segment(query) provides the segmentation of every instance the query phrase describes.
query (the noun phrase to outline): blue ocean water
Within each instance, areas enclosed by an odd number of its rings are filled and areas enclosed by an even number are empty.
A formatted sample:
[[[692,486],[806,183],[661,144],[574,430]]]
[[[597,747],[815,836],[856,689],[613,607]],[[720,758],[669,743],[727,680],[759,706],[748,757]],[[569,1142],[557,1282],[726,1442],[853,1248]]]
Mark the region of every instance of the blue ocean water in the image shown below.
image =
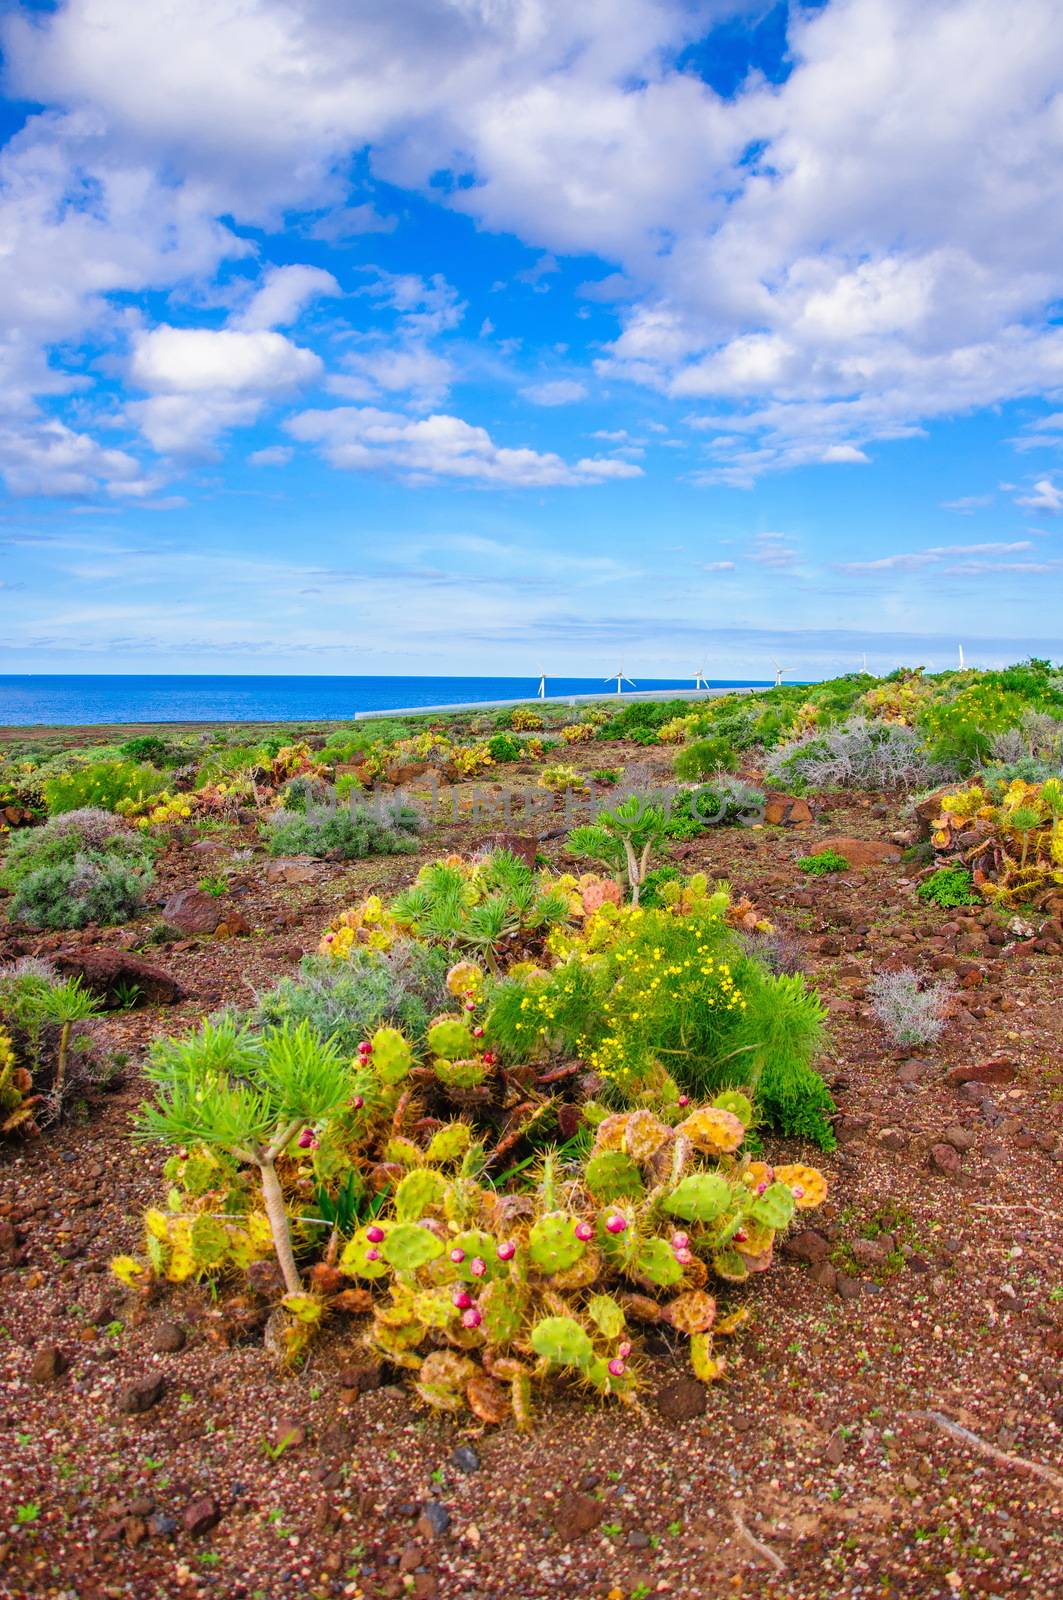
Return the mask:
[[[276,676],[0,675],[0,726],[189,722],[298,722],[351,719],[356,712],[466,702],[534,698],[539,681],[535,678],[438,676],[344,677]],[[615,693],[598,678],[548,678],[548,696]],[[639,689],[692,689],[689,679],[638,680]],[[713,680],[713,687],[762,686],[760,680]]]

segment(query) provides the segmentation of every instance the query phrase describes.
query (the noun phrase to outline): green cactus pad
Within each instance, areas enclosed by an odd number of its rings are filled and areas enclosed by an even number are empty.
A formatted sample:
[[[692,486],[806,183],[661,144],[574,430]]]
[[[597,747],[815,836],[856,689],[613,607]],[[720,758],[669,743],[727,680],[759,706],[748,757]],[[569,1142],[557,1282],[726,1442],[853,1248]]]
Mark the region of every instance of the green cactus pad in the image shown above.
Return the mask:
[[[515,1284],[503,1279],[496,1279],[480,1294],[478,1302],[482,1315],[482,1329],[490,1345],[507,1345],[516,1339],[520,1331],[527,1308],[527,1297]]]
[[[429,1049],[434,1055],[453,1060],[472,1055],[475,1047],[470,1027],[462,1018],[444,1016],[435,1020],[428,1029],[427,1040]]]
[[[623,1198],[638,1198],[644,1191],[644,1185],[636,1163],[628,1154],[620,1151],[603,1151],[594,1155],[588,1160],[584,1172],[584,1180],[591,1193],[601,1202],[607,1203]]]
[[[402,1033],[397,1028],[385,1026],[378,1029],[372,1036],[372,1068],[379,1079],[386,1084],[393,1085],[403,1080],[408,1074],[413,1063],[412,1048]]]
[[[532,1227],[529,1233],[529,1259],[538,1272],[549,1274],[567,1270],[583,1257],[586,1246],[574,1233],[575,1220],[568,1212],[547,1212]]]
[[[407,1167],[416,1167],[422,1165],[424,1153],[419,1146],[412,1141],[400,1136],[396,1136],[389,1139],[385,1147],[385,1159],[390,1162],[394,1162]]]
[[[382,1256],[378,1259],[370,1259],[367,1253],[371,1250],[380,1250],[380,1246],[369,1240],[363,1226],[347,1243],[340,1257],[338,1264],[339,1270],[348,1275],[372,1279],[376,1279],[386,1276],[388,1272],[387,1264]]]
[[[447,1246],[448,1250],[459,1249],[464,1252],[464,1261],[454,1265],[454,1270],[459,1278],[472,1284],[483,1283],[507,1274],[507,1266],[498,1260],[496,1239],[492,1234],[478,1229],[467,1229],[458,1233]],[[485,1272],[478,1276],[471,1272],[471,1261],[481,1259],[485,1265]]]
[[[755,1202],[750,1209],[750,1214],[754,1220],[774,1230],[785,1228],[792,1218],[795,1208],[795,1203],[791,1190],[781,1182],[774,1182],[768,1188]]]
[[[432,1063],[433,1069],[440,1083],[449,1088],[462,1089],[471,1089],[479,1086],[487,1076],[488,1069],[478,1057],[463,1058],[454,1060],[438,1056]]]
[[[182,1164],[178,1179],[187,1193],[194,1196],[199,1196],[207,1192],[218,1183],[222,1175],[218,1163],[205,1156],[189,1156]]]
[[[643,1242],[639,1247],[632,1261],[632,1270],[636,1276],[646,1279],[657,1287],[670,1288],[682,1279],[684,1269],[665,1240],[656,1237]]]
[[[717,1275],[729,1282],[744,1282],[749,1276],[748,1266],[739,1252],[733,1249],[725,1249],[716,1253],[712,1259],[712,1266]]]
[[[446,1190],[446,1182],[440,1173],[429,1167],[419,1167],[408,1172],[397,1186],[394,1199],[395,1215],[400,1222],[415,1222],[442,1203]]]
[[[589,1368],[594,1358],[594,1352],[591,1340],[585,1329],[573,1319],[568,1317],[548,1317],[536,1323],[531,1332],[531,1344],[536,1353],[553,1364],[583,1370]]]
[[[664,1209],[670,1214],[686,1221],[708,1222],[721,1215],[730,1203],[732,1192],[727,1180],[718,1173],[698,1172],[684,1177],[663,1203]]]
[[[751,1126],[753,1119],[753,1106],[748,1096],[740,1091],[731,1089],[724,1091],[715,1097],[711,1103],[713,1107],[727,1111],[738,1118],[747,1129]]]
[[[229,1237],[225,1228],[211,1216],[200,1216],[193,1222],[190,1232],[190,1250],[198,1268],[202,1268],[220,1265],[228,1252]]]
[[[381,1247],[382,1256],[397,1270],[403,1272],[414,1272],[440,1256],[444,1250],[444,1245],[432,1232],[413,1223],[401,1223],[391,1229]]]
[[[425,1161],[437,1165],[444,1165],[461,1158],[469,1148],[472,1138],[472,1131],[467,1124],[459,1121],[447,1124],[437,1130],[430,1141],[425,1153]]]
[[[612,1340],[618,1339],[626,1325],[624,1313],[617,1301],[611,1295],[602,1294],[591,1297],[586,1306],[586,1311],[605,1338]]]
[[[446,1287],[418,1292],[411,1302],[414,1316],[428,1328],[444,1329],[458,1316],[458,1311],[453,1302],[451,1293]]]

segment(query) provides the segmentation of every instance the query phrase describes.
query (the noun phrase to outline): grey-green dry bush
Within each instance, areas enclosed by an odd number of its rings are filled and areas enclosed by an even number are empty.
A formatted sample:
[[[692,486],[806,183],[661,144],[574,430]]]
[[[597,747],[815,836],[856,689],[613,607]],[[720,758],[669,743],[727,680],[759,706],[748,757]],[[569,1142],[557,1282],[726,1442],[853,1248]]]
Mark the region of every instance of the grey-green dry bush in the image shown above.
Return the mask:
[[[955,776],[956,769],[932,760],[923,747],[919,733],[905,725],[855,716],[846,724],[815,731],[770,752],[765,763],[766,776],[773,785],[793,790],[926,788]]]
[[[112,926],[135,918],[143,908],[145,887],[152,877],[151,868],[138,871],[117,860],[104,856],[83,854],[69,860],[31,872],[21,880],[12,901],[10,914],[13,921],[22,921],[33,927],[54,929],[79,928],[92,924]]]
[[[409,941],[398,941],[386,951],[354,948],[343,962],[310,954],[302,959],[298,976],[283,979],[275,988],[260,995],[249,1019],[255,1027],[307,1022],[319,1037],[331,1040],[343,1054],[352,1055],[361,1041],[383,1024],[400,1028],[421,1048],[431,1019],[452,1001],[445,982],[450,958],[445,950]]]
[[[356,859],[376,855],[408,853],[417,849],[416,834],[420,831],[421,820],[413,808],[398,802],[382,809],[354,802],[343,807],[309,807],[300,813],[284,810],[275,813],[268,826],[267,841],[270,852],[276,856],[299,854],[342,859]]]
[[[0,879],[13,893],[9,916],[36,927],[56,929],[81,927],[91,923],[114,925],[137,915],[142,908],[145,888],[153,881],[151,842],[141,833],[133,830],[114,816],[96,808],[85,808],[51,819],[42,827],[15,834],[8,847]]]
[[[145,835],[135,830],[113,814],[98,808],[82,808],[51,819],[41,827],[23,830],[11,836],[0,872],[0,880],[6,887],[13,888],[30,872],[71,860],[80,854],[103,854],[139,867],[151,861],[152,845]]]
[[[894,1044],[906,1046],[930,1044],[940,1036],[945,1026],[946,1010],[953,986],[952,979],[924,983],[912,969],[905,967],[896,972],[883,972],[875,975],[868,986],[868,995],[873,1010]]]

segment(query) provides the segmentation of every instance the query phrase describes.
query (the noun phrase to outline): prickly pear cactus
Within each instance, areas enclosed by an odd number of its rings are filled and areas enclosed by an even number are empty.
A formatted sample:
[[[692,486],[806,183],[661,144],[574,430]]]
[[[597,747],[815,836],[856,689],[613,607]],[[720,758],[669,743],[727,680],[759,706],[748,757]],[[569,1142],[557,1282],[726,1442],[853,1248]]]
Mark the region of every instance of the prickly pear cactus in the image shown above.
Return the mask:
[[[606,1294],[600,1294],[592,1297],[587,1303],[585,1308],[586,1312],[604,1337],[611,1340],[618,1340],[626,1325],[624,1311],[616,1299]]]
[[[707,1332],[715,1321],[716,1303],[713,1297],[700,1290],[693,1290],[679,1295],[669,1302],[665,1310],[666,1318],[676,1330],[691,1336]]]
[[[406,1038],[397,1028],[386,1026],[378,1029],[372,1036],[372,1065],[376,1074],[384,1084],[392,1085],[401,1082],[408,1074],[413,1064],[412,1048]]]
[[[384,1258],[380,1247],[387,1232],[390,1228],[390,1223],[359,1228],[343,1249],[338,1262],[339,1270],[345,1274],[372,1280],[388,1276],[388,1265]]]
[[[469,1025],[462,1017],[440,1016],[433,1021],[428,1029],[427,1040],[429,1049],[434,1055],[451,1060],[468,1057],[474,1053],[474,1039]]]
[[[665,1144],[672,1138],[672,1130],[649,1110],[635,1110],[627,1119],[624,1131],[624,1146],[628,1154],[638,1163],[647,1162]]]
[[[535,1222],[529,1232],[528,1251],[530,1262],[540,1273],[549,1274],[565,1271],[573,1266],[584,1254],[587,1244],[576,1235],[576,1219],[566,1212],[547,1212]]]
[[[709,1172],[698,1172],[687,1175],[663,1201],[664,1209],[672,1215],[686,1221],[709,1222],[723,1214],[732,1200],[732,1188],[721,1174]]]
[[[415,1222],[442,1204],[447,1188],[446,1180],[436,1169],[428,1167],[417,1167],[408,1172],[396,1188],[394,1199],[395,1215],[400,1222]]]
[[[718,1094],[712,1101],[712,1108],[724,1110],[737,1117],[745,1129],[749,1129],[753,1122],[754,1108],[749,1098],[739,1090],[729,1089]]]
[[[435,1059],[432,1064],[434,1073],[439,1081],[445,1088],[462,1089],[472,1089],[482,1084],[488,1075],[488,1069],[481,1058],[476,1056],[452,1060],[441,1056]]]
[[[389,1231],[381,1247],[381,1252],[385,1260],[399,1272],[411,1274],[443,1254],[444,1246],[434,1233],[413,1223],[398,1223]]]
[[[630,1270],[635,1277],[646,1281],[659,1288],[670,1288],[680,1282],[684,1275],[684,1268],[664,1239],[651,1238],[639,1243],[631,1263]]]
[[[814,1208],[823,1203],[827,1193],[827,1182],[819,1171],[803,1164],[794,1164],[775,1167],[774,1172],[775,1179],[788,1187],[798,1210]]]
[[[444,1125],[435,1131],[424,1153],[426,1162],[435,1165],[446,1165],[462,1158],[472,1143],[472,1130],[467,1123],[458,1121]]]
[[[731,1153],[739,1148],[745,1137],[745,1125],[730,1111],[714,1107],[702,1107],[691,1113],[678,1126],[677,1131],[689,1139],[694,1148],[702,1153],[715,1154]]]
[[[485,1336],[492,1346],[506,1346],[515,1342],[522,1328],[528,1308],[528,1297],[516,1284],[504,1279],[496,1279],[479,1295],[478,1304],[482,1317],[482,1328]]]
[[[605,1203],[623,1198],[636,1198],[644,1193],[645,1187],[635,1161],[626,1152],[618,1150],[601,1150],[590,1157],[584,1170],[584,1180],[589,1190],[596,1198]]]
[[[532,1329],[530,1342],[535,1353],[553,1365],[574,1368],[581,1371],[589,1368],[594,1358],[594,1348],[590,1337],[584,1328],[571,1317],[554,1316],[539,1320]]]
[[[784,1182],[776,1181],[769,1186],[767,1190],[754,1201],[750,1213],[753,1219],[776,1231],[786,1228],[792,1217],[795,1209],[794,1195]]]

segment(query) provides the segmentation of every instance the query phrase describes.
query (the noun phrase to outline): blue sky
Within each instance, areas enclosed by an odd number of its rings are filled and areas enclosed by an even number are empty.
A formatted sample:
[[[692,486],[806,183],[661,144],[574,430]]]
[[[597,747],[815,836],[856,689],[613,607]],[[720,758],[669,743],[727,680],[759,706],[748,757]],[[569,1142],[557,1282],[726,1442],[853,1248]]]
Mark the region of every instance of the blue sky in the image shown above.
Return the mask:
[[[815,5],[633,0],[365,0],[64,0],[0,7],[5,90],[0,161],[0,672],[605,673],[620,659],[638,674],[815,675],[902,662],[1002,661],[1063,651],[1063,242],[1063,37],[1056,0],[1027,0],[1020,30],[992,0],[833,0]]]

